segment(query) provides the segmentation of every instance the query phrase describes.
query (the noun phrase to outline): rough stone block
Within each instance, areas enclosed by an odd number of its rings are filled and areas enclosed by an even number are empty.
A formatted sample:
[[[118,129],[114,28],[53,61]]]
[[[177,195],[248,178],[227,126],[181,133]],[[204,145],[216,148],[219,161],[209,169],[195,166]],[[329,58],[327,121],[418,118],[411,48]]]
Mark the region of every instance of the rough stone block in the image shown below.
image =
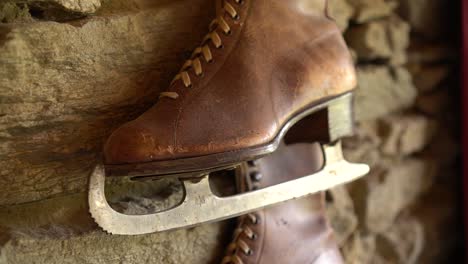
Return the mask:
[[[343,247],[342,251],[347,263],[350,264],[370,264],[376,262],[372,262],[375,256],[376,245],[375,236],[367,234],[356,232],[347,244]]]
[[[188,52],[200,42],[214,13],[213,2],[205,0],[184,1],[148,1],[143,9],[123,9],[99,10],[107,15],[96,16],[70,24],[45,21],[30,23],[0,24],[0,134],[2,142],[0,146],[0,205],[18,204],[85,190],[88,176],[99,158],[102,142],[115,127],[139,114],[156,101],[158,92],[167,86]]]
[[[194,228],[141,236],[111,236],[98,228],[88,211],[87,200],[87,193],[79,193],[25,204],[0,207],[0,263],[37,263],[41,264],[78,263],[114,263],[115,261],[129,263],[217,263],[222,257],[224,247],[232,233],[232,222],[228,221],[205,225]],[[181,200],[183,195],[180,185],[173,184],[178,180],[167,179],[160,181],[138,182],[129,182],[125,180],[110,180],[106,187],[106,195],[111,206],[120,212],[127,214],[146,214],[170,208],[175,205]]]
[[[362,163],[363,162],[367,164],[371,167],[378,165],[381,159],[381,155],[379,147],[382,143],[382,139],[378,132],[378,125],[377,121],[364,121],[358,123],[355,129],[354,136],[343,140],[344,152],[346,159],[352,162]]]
[[[349,45],[356,53],[359,60],[369,61],[376,60],[389,60],[392,65],[403,65],[406,61],[406,50],[409,45],[409,26],[404,21],[397,17],[393,16],[388,19],[370,22],[365,24],[353,27],[349,30],[347,32],[345,36]]]
[[[437,123],[433,120],[421,115],[411,114],[413,115],[396,115],[385,118],[380,122],[380,132],[383,139],[383,143],[381,147],[382,152],[387,155],[402,155],[407,156],[423,150],[433,139],[434,135],[436,132]]]
[[[336,22],[342,31],[344,31],[348,28],[349,22],[354,13],[354,11],[353,6],[352,6],[345,0],[329,0],[329,14]]]
[[[101,0],[28,0],[32,3],[35,3],[41,6],[45,6],[44,10],[45,9],[52,9],[47,5],[54,6],[59,6],[66,10],[68,10],[71,12],[77,12],[85,14],[91,14],[96,12],[101,6]]]
[[[25,5],[18,5],[14,3],[8,2],[2,2],[4,3],[0,3],[0,23],[22,22],[29,22],[33,20],[29,11],[28,7]]]
[[[379,58],[389,58],[392,53],[386,30],[385,23],[381,22],[373,22],[354,27],[347,31],[345,36],[348,44],[357,54],[358,58],[363,59],[369,60]]]
[[[328,195],[330,201],[327,204],[327,215],[331,225],[334,229],[337,241],[341,245],[346,242],[349,237],[350,237],[357,227],[357,219],[354,210],[353,202],[348,192],[344,186],[340,186],[328,191],[327,195]]]
[[[17,22],[22,20],[26,20],[30,22],[34,20],[70,21],[70,20],[84,17],[95,13],[101,6],[101,0],[5,0],[4,3],[0,3],[0,21],[9,22]],[[3,12],[4,19],[1,19]]]
[[[220,263],[226,242],[226,238],[219,234],[221,230],[225,229],[227,222],[221,222],[190,229],[140,236],[117,236],[105,235],[100,232],[95,232],[81,236],[76,236],[66,239],[35,239],[25,238],[9,241],[0,251],[0,263],[26,263],[49,264],[78,263],[96,264],[119,263],[165,263],[169,264],[192,263]],[[6,262],[1,262],[2,258]]]
[[[398,162],[394,162],[387,168],[374,169],[365,180],[367,187],[363,190],[369,194],[361,194],[361,196],[365,195],[366,203],[365,205],[363,219],[368,230],[372,232],[379,233],[385,232],[394,224],[397,217],[404,209],[413,203],[430,188],[438,171],[437,163],[433,160],[413,159],[409,159]],[[356,193],[360,189],[354,189],[352,193]]]
[[[355,14],[353,20],[358,23],[365,23],[377,19],[389,16],[391,15],[398,5],[397,1],[375,0],[347,0],[355,9]]]
[[[414,217],[406,216],[400,216],[390,228],[382,234],[378,235],[376,239],[376,250],[380,256],[380,258],[389,263],[409,263],[413,264],[417,263],[421,255],[424,247],[424,241],[425,237],[423,224]],[[377,264],[381,262],[373,262]]]
[[[412,82],[412,78],[407,69],[400,67],[393,68],[385,66],[364,66],[358,68],[358,87],[356,93],[356,116],[357,120],[362,121],[376,119],[397,111],[409,108],[414,102],[417,92]]]

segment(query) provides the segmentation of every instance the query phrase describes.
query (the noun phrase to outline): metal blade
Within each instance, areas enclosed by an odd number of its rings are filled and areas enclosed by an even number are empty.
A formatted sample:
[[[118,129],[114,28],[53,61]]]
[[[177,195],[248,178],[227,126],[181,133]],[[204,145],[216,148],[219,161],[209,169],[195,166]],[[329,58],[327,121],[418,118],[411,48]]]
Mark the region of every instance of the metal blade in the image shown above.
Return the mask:
[[[350,182],[365,175],[369,172],[369,166],[362,164],[351,164],[344,160],[341,151],[341,146],[338,144],[332,147],[324,147],[326,163],[321,171],[305,177],[259,190],[228,197],[219,197],[214,195],[210,188],[208,176],[204,176],[200,181],[196,182],[185,180],[183,181],[186,192],[183,202],[175,208],[157,213],[145,215],[126,215],[113,210],[109,205],[104,195],[105,179],[103,166],[97,166],[90,180],[89,200],[90,212],[97,223],[109,233],[123,235],[137,235],[190,227],[204,223],[218,221],[248,213],[271,205],[323,191],[344,183]]]

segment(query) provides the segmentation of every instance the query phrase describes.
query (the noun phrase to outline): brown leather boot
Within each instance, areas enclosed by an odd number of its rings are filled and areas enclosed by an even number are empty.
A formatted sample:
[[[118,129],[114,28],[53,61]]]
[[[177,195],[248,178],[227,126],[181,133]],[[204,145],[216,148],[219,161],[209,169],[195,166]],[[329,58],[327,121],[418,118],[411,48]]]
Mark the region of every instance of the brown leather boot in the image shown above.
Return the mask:
[[[333,141],[352,132],[351,103],[351,93],[356,83],[355,72],[351,58],[340,31],[335,24],[326,14],[326,0],[313,0],[315,8],[308,8],[311,0],[220,0],[218,14],[210,27],[210,32],[183,67],[166,92],[161,93],[159,101],[149,110],[137,119],[126,124],[115,131],[107,141],[104,152],[107,174],[111,176],[135,176],[169,174],[229,167],[242,161],[252,160],[274,151],[288,131],[291,141]],[[292,128],[295,123],[299,129]]]
[[[290,201],[240,217],[238,226],[235,231],[233,241],[228,247],[227,256],[223,259],[222,264],[234,263],[239,264],[323,264],[344,263],[333,237],[333,232],[325,217],[324,206],[324,195],[321,193],[300,199]],[[244,164],[238,172],[238,178],[240,191],[247,192],[257,188],[263,188],[293,179],[317,171],[323,163],[321,150],[317,145],[301,144],[300,145],[282,146],[273,154],[259,160],[255,163]]]

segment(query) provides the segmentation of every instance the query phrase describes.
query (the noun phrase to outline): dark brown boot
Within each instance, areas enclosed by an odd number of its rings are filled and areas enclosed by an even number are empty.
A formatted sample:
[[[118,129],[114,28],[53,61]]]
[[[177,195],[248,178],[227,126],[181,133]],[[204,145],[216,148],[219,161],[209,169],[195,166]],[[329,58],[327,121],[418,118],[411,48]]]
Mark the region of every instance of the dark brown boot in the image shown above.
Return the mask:
[[[351,58],[340,31],[332,20],[326,16],[326,0],[315,0],[315,8],[308,8],[312,1],[296,0],[221,0],[218,16],[212,23],[210,32],[183,67],[170,86],[153,107],[137,119],[122,126],[111,135],[105,146],[105,162],[109,175],[171,174],[181,172],[199,171],[226,166],[242,161],[251,160],[274,151],[281,140],[294,124],[302,120],[312,129],[302,134],[299,139],[309,141],[332,141],[351,133],[352,121],[350,108],[352,91],[356,84],[355,70]]]
[[[235,264],[325,264],[344,263],[333,236],[333,232],[325,216],[324,194],[320,193],[311,196],[287,202],[240,217],[238,226],[235,232],[233,240],[227,250],[227,256],[223,259],[222,264],[234,263]],[[263,188],[283,182],[291,180],[306,174],[310,174],[320,169],[323,163],[320,148],[316,145],[303,144],[299,145],[283,146],[273,154],[259,160],[255,163],[244,164],[238,172],[241,192],[248,192],[258,188]]]

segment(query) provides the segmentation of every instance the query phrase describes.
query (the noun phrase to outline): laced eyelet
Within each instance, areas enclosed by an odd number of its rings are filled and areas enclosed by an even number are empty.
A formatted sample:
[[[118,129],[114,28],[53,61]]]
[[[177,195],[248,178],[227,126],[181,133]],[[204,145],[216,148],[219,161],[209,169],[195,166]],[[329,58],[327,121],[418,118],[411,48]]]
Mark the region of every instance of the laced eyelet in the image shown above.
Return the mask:
[[[227,36],[232,35],[232,30],[230,30],[226,32],[222,32],[225,33],[223,34]]]
[[[247,256],[252,256],[254,252],[253,250],[249,249],[245,252],[243,253]]]
[[[245,1],[243,0],[235,0],[236,3],[240,5],[244,4]]]
[[[241,15],[237,14],[231,18],[235,19],[233,20],[240,20],[240,16]]]
[[[256,240],[258,237],[258,235],[254,233],[251,237],[248,237],[252,240]]]
[[[219,49],[223,49],[224,47],[224,45],[219,45],[219,46],[215,48]]]

